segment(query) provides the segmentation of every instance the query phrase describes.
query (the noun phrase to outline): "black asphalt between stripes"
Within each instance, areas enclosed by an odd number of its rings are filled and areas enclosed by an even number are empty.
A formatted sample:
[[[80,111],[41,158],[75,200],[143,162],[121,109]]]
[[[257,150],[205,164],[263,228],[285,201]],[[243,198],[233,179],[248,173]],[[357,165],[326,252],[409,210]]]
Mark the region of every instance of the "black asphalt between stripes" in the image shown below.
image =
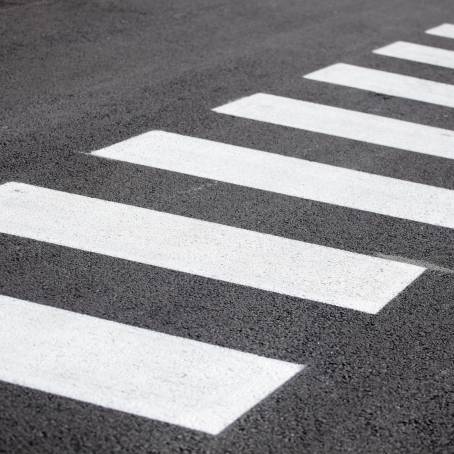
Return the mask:
[[[419,261],[434,265],[376,316],[112,258],[0,234],[0,293],[128,324],[307,365],[307,369],[216,437],[0,382],[0,452],[11,453],[346,453],[454,453],[454,379],[452,363],[454,352],[454,274],[436,269],[454,270],[454,231],[437,227],[123,163],[93,158],[86,153],[154,128],[210,139],[446,188],[454,189],[454,161],[216,114],[211,109],[237,98],[261,91],[454,130],[453,109],[302,79],[303,75],[339,61],[454,84],[454,71],[372,54],[373,49],[401,40],[454,50],[454,40],[424,34],[425,30],[445,22],[454,22],[454,7],[450,1],[426,2],[419,0],[334,0],[172,1],[10,1],[0,2],[0,182],[17,181],[226,224],[367,254]]]

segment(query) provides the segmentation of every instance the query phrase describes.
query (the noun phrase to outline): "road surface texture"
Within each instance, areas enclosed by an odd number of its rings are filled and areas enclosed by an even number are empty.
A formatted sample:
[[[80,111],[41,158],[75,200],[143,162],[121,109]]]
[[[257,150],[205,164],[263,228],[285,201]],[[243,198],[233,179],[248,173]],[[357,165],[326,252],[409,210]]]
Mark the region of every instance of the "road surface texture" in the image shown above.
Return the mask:
[[[454,5],[451,0],[122,0],[0,0],[0,453],[40,453],[296,453],[454,453]]]

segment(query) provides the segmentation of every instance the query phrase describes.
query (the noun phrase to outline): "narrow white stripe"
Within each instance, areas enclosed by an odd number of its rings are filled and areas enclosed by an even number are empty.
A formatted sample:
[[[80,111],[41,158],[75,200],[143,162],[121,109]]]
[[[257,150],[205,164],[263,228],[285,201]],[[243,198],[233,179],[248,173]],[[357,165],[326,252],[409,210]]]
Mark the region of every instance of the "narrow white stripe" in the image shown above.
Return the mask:
[[[426,33],[433,35],[454,39],[454,24],[450,24],[446,23],[439,26],[433,28],[426,31]]]
[[[399,41],[389,45],[373,51],[374,53],[387,56],[403,59],[411,61],[433,65],[447,68],[454,69],[454,51],[412,43]]]
[[[406,219],[450,228],[454,228],[454,191],[347,169],[226,144],[160,131],[151,131],[92,153],[97,156],[148,166],[278,193]]]
[[[304,78],[330,83],[346,86],[388,95],[411,99],[440,105],[450,107],[454,107],[454,86],[452,85],[412,77],[368,68],[364,68],[347,64],[339,63],[306,75]]]
[[[350,110],[293,99],[266,94],[258,93],[213,109],[217,112],[264,122],[337,136],[360,141],[416,152],[453,159],[454,155],[454,132],[448,130]]]
[[[12,298],[0,296],[0,380],[58,395],[214,434],[218,433],[301,370],[303,366],[139,328]]]
[[[0,232],[29,238],[211,278],[373,313],[379,310],[423,272],[424,268],[256,232],[160,212],[17,183],[8,183],[0,186]]]

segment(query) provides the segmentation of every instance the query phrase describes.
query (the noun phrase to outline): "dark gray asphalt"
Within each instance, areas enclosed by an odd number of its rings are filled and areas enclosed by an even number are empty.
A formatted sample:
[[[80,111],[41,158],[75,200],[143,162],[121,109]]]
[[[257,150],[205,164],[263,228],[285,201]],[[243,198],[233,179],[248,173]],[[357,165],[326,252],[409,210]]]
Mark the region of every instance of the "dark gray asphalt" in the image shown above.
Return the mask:
[[[0,452],[10,453],[412,453],[454,453],[454,231],[361,212],[162,171],[91,158],[82,153],[158,128],[389,176],[454,189],[454,161],[220,115],[209,110],[246,94],[267,92],[453,129],[454,117],[451,109],[301,79],[303,74],[342,61],[454,84],[454,71],[371,54],[371,50],[400,39],[454,50],[454,41],[424,34],[425,29],[454,20],[453,0],[426,1],[420,0],[168,0],[0,1],[0,182],[19,181],[374,255],[385,255],[424,262],[430,269],[376,316],[19,238],[0,234],[0,293],[19,298],[254,353],[309,365],[305,371],[216,437],[0,382]]]

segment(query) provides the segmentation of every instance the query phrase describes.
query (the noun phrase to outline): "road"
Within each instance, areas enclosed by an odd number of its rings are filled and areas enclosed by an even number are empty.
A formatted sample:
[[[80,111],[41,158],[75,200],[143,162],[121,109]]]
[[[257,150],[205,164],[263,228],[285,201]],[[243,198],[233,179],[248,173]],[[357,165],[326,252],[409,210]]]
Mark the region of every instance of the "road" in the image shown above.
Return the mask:
[[[0,1],[0,328],[0,453],[409,453],[454,453],[454,114],[454,7],[451,1],[395,0],[193,0]]]

